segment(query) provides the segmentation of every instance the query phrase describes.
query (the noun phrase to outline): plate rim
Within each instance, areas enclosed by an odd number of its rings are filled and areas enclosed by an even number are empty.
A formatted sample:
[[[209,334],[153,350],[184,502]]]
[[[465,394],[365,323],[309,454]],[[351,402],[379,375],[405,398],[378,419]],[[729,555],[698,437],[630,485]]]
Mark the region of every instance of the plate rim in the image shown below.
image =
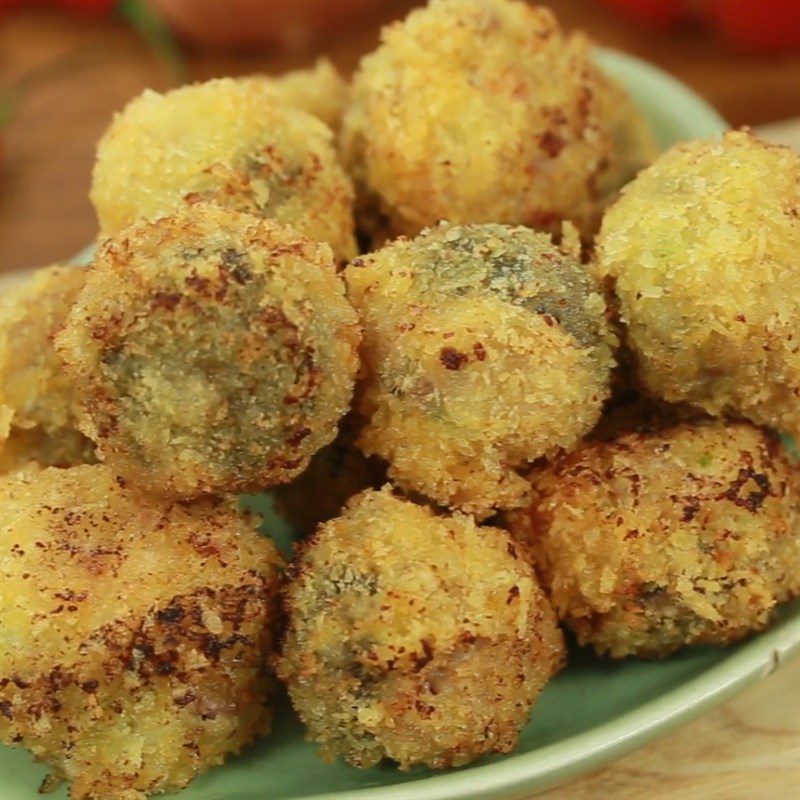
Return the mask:
[[[422,777],[404,783],[293,796],[293,800],[404,800],[475,800],[493,798],[517,798],[548,789],[609,763],[662,736],[729,699],[748,686],[756,683],[800,655],[800,604],[794,602],[785,618],[745,642],[720,662],[658,697],[591,729],[529,752],[512,754],[495,763],[479,764],[441,774]],[[678,79],[646,60],[609,48],[595,48],[598,62],[612,74],[625,80],[633,75],[638,86],[659,96],[659,106],[680,105],[688,114],[698,118],[698,137],[719,135],[730,127],[706,101]],[[90,244],[69,261],[82,266],[90,259],[94,244]],[[10,279],[7,272],[2,277],[4,283]]]
[[[731,129],[730,125],[709,102],[676,77],[649,61],[613,48],[596,46],[593,51],[598,63],[611,74],[622,82],[630,92],[630,87],[631,69],[635,70],[636,76],[635,82],[668,92],[673,99],[691,107],[691,111],[700,117],[707,134],[698,134],[693,138],[701,138],[709,134],[719,135]],[[658,105],[666,109],[670,104],[660,97]]]

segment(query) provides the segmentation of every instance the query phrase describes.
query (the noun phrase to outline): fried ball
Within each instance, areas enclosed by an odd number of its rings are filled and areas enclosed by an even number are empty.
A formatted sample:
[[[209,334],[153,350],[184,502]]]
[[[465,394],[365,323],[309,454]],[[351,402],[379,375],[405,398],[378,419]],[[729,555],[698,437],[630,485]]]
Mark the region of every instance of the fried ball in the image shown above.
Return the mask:
[[[531,547],[541,579],[560,618],[575,632],[579,641],[612,656],[664,657],[685,644],[728,644],[768,625],[777,604],[800,594],[800,542],[798,538],[800,481],[797,464],[791,464],[776,437],[750,425],[713,422],[705,424],[682,424],[656,433],[623,435],[610,442],[593,442],[537,471],[532,476],[534,498],[529,511],[511,514],[511,533]]]
[[[18,472],[0,482],[2,505],[0,616],[3,631],[0,668],[0,737],[5,744],[28,747],[38,759],[52,766],[55,778],[72,780],[71,800],[143,800],[148,794],[185,786],[195,775],[269,730],[270,712],[266,704],[273,682],[264,666],[273,645],[281,562],[271,542],[254,531],[254,522],[220,500],[204,499],[193,503],[157,500],[139,495],[102,465]]]
[[[81,429],[95,441],[102,456],[120,474],[149,490],[189,496],[202,492],[247,492],[290,480],[304,469],[313,454],[334,438],[338,421],[349,407],[357,366],[358,326],[327,245],[313,243],[289,227],[208,204],[182,208],[170,217],[137,223],[106,242],[57,342],[68,371],[81,387],[87,413]]]
[[[65,266],[52,266],[38,270],[21,284],[4,289],[0,305],[0,415],[0,472],[13,471],[32,460],[44,465],[67,466],[94,461],[94,446],[78,429],[79,394],[64,373],[62,362],[53,345],[53,337],[63,324],[72,305],[85,282],[86,271],[80,268]]]
[[[279,76],[253,76],[252,80],[261,81],[264,88],[271,93],[282,103],[310,114],[323,122],[333,131],[338,131],[345,108],[349,98],[349,86],[327,58],[319,58],[313,68],[294,70]]]
[[[369,767],[388,757],[405,769],[420,763],[436,769],[460,765],[492,752],[511,752],[538,692],[563,661],[563,641],[552,612],[527,561],[520,556],[504,530],[477,526],[469,515],[438,516],[428,508],[397,498],[388,489],[366,491],[353,499],[342,516],[320,527],[299,553],[285,598],[288,621],[277,671],[288,688],[293,705],[326,758],[341,756],[353,766]]]
[[[362,450],[390,461],[389,475],[405,489],[419,492],[440,503],[485,517],[498,509],[524,504],[529,486],[515,469],[558,448],[571,448],[596,422],[608,390],[612,364],[611,335],[605,321],[603,297],[577,258],[573,242],[555,246],[547,235],[526,229],[494,225],[442,225],[412,240],[400,239],[374,254],[355,259],[346,271],[347,290],[364,326],[363,358],[367,372],[360,405],[367,423],[358,442]]]
[[[319,523],[329,520],[339,514],[346,503],[351,497],[368,488],[380,488],[386,481],[386,469],[377,459],[365,457],[355,444],[356,432],[355,421],[348,416],[340,425],[340,432],[335,440],[315,454],[305,471],[291,483],[277,487],[274,493],[277,512],[290,524],[295,533],[306,534],[314,530]]]
[[[789,433],[800,433],[800,192],[800,159],[787,148],[767,145],[746,132],[730,132],[720,141],[690,142],[673,147],[629,184],[605,217],[598,239],[597,256],[599,272],[614,279],[627,339],[638,360],[639,378],[648,391],[671,402],[691,402],[713,415],[738,415]]]
[[[580,35],[565,37],[549,10],[507,0],[433,0],[424,8],[412,11],[405,20],[383,29],[381,47],[363,59],[353,81],[351,103],[343,118],[342,156],[362,190],[376,197],[399,233],[412,234],[443,219],[453,222],[496,222],[551,229],[555,220],[568,219],[585,228],[595,216],[595,183],[614,158],[612,139],[597,102],[596,69],[591,62],[589,42]]]
[[[597,98],[600,116],[608,127],[612,138],[614,155],[606,169],[600,173],[597,184],[600,210],[617,198],[620,189],[654,161],[660,151],[654,134],[643,114],[638,110],[625,88],[616,80],[598,68],[596,72]]]
[[[330,130],[312,116],[279,102],[263,81],[222,79],[178,88],[164,95],[148,90],[130,102],[123,112],[117,115],[98,146],[91,193],[103,235],[114,234],[141,218],[153,219],[171,213],[185,201],[209,200],[293,226],[313,240],[329,243],[338,259],[349,259],[356,253],[352,214],[353,188],[337,159]]]

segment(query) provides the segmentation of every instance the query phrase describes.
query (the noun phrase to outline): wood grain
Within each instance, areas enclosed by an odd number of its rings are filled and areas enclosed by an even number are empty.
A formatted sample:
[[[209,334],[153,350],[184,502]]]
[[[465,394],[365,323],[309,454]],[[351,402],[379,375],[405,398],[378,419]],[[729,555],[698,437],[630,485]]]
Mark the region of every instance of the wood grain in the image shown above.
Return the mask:
[[[728,703],[708,713],[663,739],[654,742],[599,771],[537,796],[537,800],[698,800],[798,800],[800,796],[800,662],[794,661]]]
[[[9,15],[0,24],[0,87],[4,90],[27,74],[34,79],[16,118],[3,136],[0,169],[0,270],[10,270],[45,264],[75,253],[95,235],[95,220],[87,197],[95,143],[115,111],[145,87],[165,89],[169,81],[160,64],[136,35],[116,20],[87,21],[40,8]],[[800,671],[794,662],[736,699],[664,739],[653,743],[598,772],[538,796],[543,800],[798,800],[800,796]],[[800,56],[759,59],[735,54],[697,31],[686,30],[669,37],[620,20],[598,4],[584,0],[551,0],[550,4],[568,28],[582,27],[601,43],[632,52],[667,69],[711,101],[733,125],[758,124],[795,115],[800,104]],[[258,71],[278,72],[314,61],[315,52],[286,54],[265,51],[231,55],[188,52],[189,73],[196,79]],[[342,70],[351,71],[360,56],[375,45],[380,24],[403,14],[412,4],[406,0],[389,0],[351,26],[346,36],[325,43],[325,49]]]

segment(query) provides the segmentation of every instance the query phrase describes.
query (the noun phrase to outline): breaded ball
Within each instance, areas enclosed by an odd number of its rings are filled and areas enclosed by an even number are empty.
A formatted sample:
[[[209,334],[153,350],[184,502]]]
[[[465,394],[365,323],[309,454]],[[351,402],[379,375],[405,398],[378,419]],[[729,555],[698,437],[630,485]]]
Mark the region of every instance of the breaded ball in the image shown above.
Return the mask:
[[[62,363],[53,345],[53,337],[64,323],[72,304],[85,283],[86,270],[80,268],[58,265],[40,269],[17,285],[4,287],[0,301],[0,402],[2,422],[0,426],[0,471],[8,472],[35,461],[44,465],[69,466],[94,460],[94,446],[78,429],[79,393],[65,375]]]
[[[312,68],[294,70],[278,76],[270,76],[264,75],[252,76],[251,81],[262,81],[262,86],[284,104],[305,112],[321,120],[333,131],[338,131],[349,96],[349,86],[329,60],[321,57]]]
[[[138,495],[103,465],[24,471],[3,478],[0,490],[2,509],[0,612],[3,634],[0,649],[0,737],[5,745],[24,746],[53,768],[53,777],[72,780],[71,800],[143,800],[149,794],[186,785],[198,772],[214,765],[269,729],[270,711],[266,704],[273,682],[264,666],[272,648],[278,613],[276,600],[281,562],[271,542],[254,531],[254,522],[220,500],[204,499],[193,503],[157,500]]]
[[[412,11],[404,20],[383,29],[381,47],[363,59],[353,81],[351,102],[342,124],[342,155],[362,192],[375,197],[398,233],[412,234],[443,219],[453,222],[495,222],[551,229],[559,220],[568,219],[585,229],[595,216],[597,181],[614,159],[612,137],[597,101],[596,70],[591,61],[589,42],[580,35],[565,37],[550,10],[507,0],[432,0],[426,7]]]
[[[357,432],[355,421],[351,414],[342,421],[339,434],[335,440],[314,455],[305,471],[290,483],[276,487],[274,493],[276,509],[296,533],[306,534],[314,530],[319,523],[327,521],[338,515],[351,497],[368,488],[378,489],[386,482],[386,469],[378,459],[366,457],[354,444]]]
[[[436,769],[465,764],[487,753],[511,751],[542,687],[563,661],[563,642],[551,608],[539,587],[529,563],[523,559],[503,530],[477,526],[469,515],[437,516],[428,508],[397,498],[388,489],[366,492],[353,499],[342,516],[323,525],[299,552],[285,597],[288,622],[276,671],[288,688],[293,705],[326,759],[340,756],[354,766],[369,767],[388,757],[405,769],[420,763]]]
[[[359,328],[327,245],[313,243],[286,226],[209,204],[187,207],[155,222],[142,221],[108,240],[99,250],[93,268],[57,342],[72,379],[81,386],[87,415],[80,424],[109,465],[126,478],[152,491],[191,496],[201,492],[252,492],[291,479],[304,469],[312,455],[335,437],[338,420],[348,410],[358,363]]]
[[[209,200],[293,226],[313,240],[330,244],[338,260],[350,258],[356,253],[352,219],[353,188],[337,159],[330,130],[318,120],[277,100],[264,81],[220,79],[176,89],[163,95],[149,90],[130,102],[114,120],[98,146],[91,193],[103,235],[114,234],[141,218],[153,219],[171,213],[185,201]]]
[[[654,134],[644,115],[638,110],[626,89],[616,80],[597,67],[595,74],[599,112],[612,137],[614,155],[606,169],[600,173],[596,186],[599,197],[599,210],[617,198],[620,189],[654,161],[660,151]]]
[[[511,532],[532,549],[538,571],[559,617],[576,633],[579,641],[616,658],[631,655],[662,658],[686,644],[727,644],[768,625],[777,604],[800,594],[799,477],[797,464],[790,463],[777,438],[748,424],[712,423],[676,426],[656,433],[623,435],[611,442],[592,442],[532,474],[534,497],[530,510],[512,515]]]
[[[637,358],[639,378],[648,391],[671,402],[687,401],[714,415],[732,414],[797,435],[800,430],[800,162],[790,149],[768,145],[746,132],[730,132],[720,141],[691,142],[673,147],[628,185],[605,217],[598,239],[597,261],[600,272],[614,280],[627,339]]]
[[[366,372],[359,408],[367,422],[358,442],[365,453],[378,455],[390,462],[389,475],[405,489],[421,493],[443,505],[487,517],[495,510],[524,504],[529,484],[515,471],[528,462],[561,448],[570,448],[595,425],[609,388],[612,337],[605,321],[605,303],[599,290],[578,260],[575,243],[567,241],[556,247],[546,234],[498,225],[440,225],[411,240],[399,239],[378,252],[354,260],[346,271],[347,290],[364,326],[363,358]]]

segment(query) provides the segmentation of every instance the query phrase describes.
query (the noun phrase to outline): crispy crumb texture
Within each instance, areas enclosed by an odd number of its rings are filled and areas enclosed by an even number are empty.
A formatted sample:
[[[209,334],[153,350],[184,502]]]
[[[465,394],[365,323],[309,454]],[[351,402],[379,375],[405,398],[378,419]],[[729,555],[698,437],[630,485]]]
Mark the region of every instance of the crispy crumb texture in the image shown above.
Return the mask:
[[[498,225],[441,225],[411,240],[399,239],[377,252],[354,260],[346,270],[347,291],[364,325],[363,358],[366,372],[358,406],[367,423],[358,442],[364,451],[389,460],[389,476],[407,489],[419,492],[443,504],[485,517],[495,510],[524,504],[528,486],[515,470],[546,453],[573,446],[599,419],[601,405],[609,390],[613,338],[605,322],[605,305],[601,292],[578,259],[569,236],[557,247],[546,234]]]
[[[775,437],[750,425],[709,422],[674,426],[657,433],[631,433],[606,442],[592,442],[532,474],[533,501],[529,511],[512,514],[511,532],[531,548],[542,580],[561,619],[576,632],[580,642],[615,657],[630,655],[662,657],[687,644],[726,644],[768,625],[776,605],[800,594],[800,551],[798,505],[800,498],[800,474]]]
[[[238,80],[226,78],[185,86],[162,95],[148,89],[117,114],[98,146],[91,193],[103,235],[113,234],[142,218],[154,219],[172,212],[183,203],[207,200],[289,224],[316,241],[329,243],[339,260],[355,256],[352,209],[354,192],[350,181],[337,160],[330,129],[316,118],[286,103],[286,96],[299,91],[297,79],[277,90],[272,82],[249,78]]]
[[[731,132],[718,141],[691,142],[674,146],[632,182],[605,216],[597,247],[597,262],[601,273],[614,281],[628,341],[637,358],[639,377],[648,391],[671,402],[688,401],[715,415],[734,414],[797,436],[800,428],[800,159],[787,148],[768,145],[746,132]]]
[[[601,180],[613,184],[620,171],[614,140],[626,124],[608,100],[608,84],[592,61],[589,42],[581,35],[565,36],[549,9],[506,0],[434,0],[383,30],[380,48],[363,59],[353,81],[351,102],[345,114],[341,140],[343,157],[362,193],[378,203],[396,233],[412,234],[443,219],[453,222],[496,222],[550,229],[564,218],[572,221],[587,234],[595,223]]]
[[[294,706],[326,758],[340,756],[353,766],[368,767],[388,757],[405,769],[420,763],[436,769],[464,764],[484,754],[512,750],[537,694],[563,660],[563,642],[552,612],[527,561],[519,553],[503,530],[478,526],[468,515],[438,516],[431,510],[394,496],[388,486],[380,491],[368,490],[352,500],[342,516],[322,526],[300,551],[284,601],[289,619],[277,672],[287,685]]]
[[[102,465],[29,470],[3,477],[0,489],[3,510],[0,546],[0,620],[3,632],[0,654],[0,736],[5,744],[24,746],[53,767],[55,777],[72,780],[71,800],[143,800],[148,794],[186,785],[193,776],[268,730],[270,715],[266,702],[272,684],[264,666],[271,648],[277,619],[276,600],[281,562],[271,542],[254,531],[255,520],[241,515],[225,502],[207,499],[191,503],[156,500],[139,495]]]
[[[282,103],[310,114],[323,122],[333,131],[337,131],[340,127],[343,114],[349,99],[349,86],[331,62],[326,58],[319,58],[313,67],[290,71],[281,75],[253,75],[252,80],[262,82],[262,87],[269,91]]]
[[[71,306],[86,281],[86,271],[75,267],[56,265],[38,270],[20,286],[4,291],[0,306],[0,472],[14,471],[33,461],[46,466],[67,466],[94,461],[94,445],[78,431],[79,395],[64,372],[62,362],[53,345],[53,338],[64,323]]]
[[[253,492],[291,479],[303,470],[312,454],[335,437],[337,423],[349,406],[357,366],[358,324],[327,245],[316,244],[286,226],[209,204],[184,208],[158,221],[138,223],[107,241],[100,249],[90,275],[57,342],[70,374],[83,388],[84,417],[81,429],[96,442],[104,459],[122,475],[152,491],[190,496],[202,492]]]

